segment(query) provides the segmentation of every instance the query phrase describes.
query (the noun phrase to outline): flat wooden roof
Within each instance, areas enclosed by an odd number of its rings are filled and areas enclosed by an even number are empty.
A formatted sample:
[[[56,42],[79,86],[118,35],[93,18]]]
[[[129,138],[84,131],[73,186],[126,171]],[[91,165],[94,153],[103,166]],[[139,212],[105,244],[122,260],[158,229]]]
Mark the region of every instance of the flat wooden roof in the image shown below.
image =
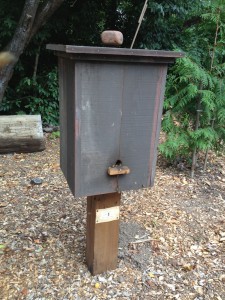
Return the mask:
[[[165,63],[174,62],[174,59],[184,57],[185,54],[182,52],[169,51],[159,50],[133,49],[125,48],[103,47],[79,46],[68,45],[54,44],[49,44],[45,47],[49,50],[55,51],[58,56],[62,56],[70,58],[79,59],[83,59],[85,58],[93,60],[102,60],[129,61],[152,62],[163,62]]]

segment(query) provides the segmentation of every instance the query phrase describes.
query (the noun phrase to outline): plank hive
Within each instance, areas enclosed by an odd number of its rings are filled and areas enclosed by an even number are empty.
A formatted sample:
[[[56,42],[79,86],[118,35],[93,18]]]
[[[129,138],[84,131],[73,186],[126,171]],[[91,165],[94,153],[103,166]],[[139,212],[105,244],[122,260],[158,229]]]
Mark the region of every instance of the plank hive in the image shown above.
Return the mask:
[[[182,53],[178,52],[120,49],[114,48],[53,45],[47,45],[48,49],[54,50],[59,60],[60,104],[61,154],[61,167],[72,192],[76,196],[87,196],[103,194],[152,186],[154,181],[158,140],[160,130],[162,107],[167,69],[168,64],[174,61],[176,57],[181,57]],[[119,161],[124,166],[128,167],[130,171],[128,175],[110,176],[107,170]]]
[[[159,136],[167,67],[177,57],[181,57],[183,53],[173,52],[108,48],[55,45],[48,45],[47,48],[55,51],[59,62],[60,108],[61,150],[61,167],[74,196],[87,196],[87,241],[86,260],[89,269],[93,275],[115,268],[117,264],[118,241],[119,231],[119,216],[121,191],[135,189],[152,186],[154,182],[158,140]]]

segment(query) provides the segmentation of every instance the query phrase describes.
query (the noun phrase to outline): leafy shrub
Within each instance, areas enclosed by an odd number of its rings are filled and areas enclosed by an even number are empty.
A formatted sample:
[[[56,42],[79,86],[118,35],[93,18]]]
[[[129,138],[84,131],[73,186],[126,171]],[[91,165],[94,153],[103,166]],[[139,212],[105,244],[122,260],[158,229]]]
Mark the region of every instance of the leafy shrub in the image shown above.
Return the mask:
[[[8,88],[7,94],[3,102],[0,107],[0,112],[11,114],[19,114],[23,113],[28,114],[41,114],[43,122],[48,124],[57,125],[59,120],[59,111],[58,92],[58,88],[57,71],[58,70],[54,69],[46,74],[39,76],[35,79],[27,77],[22,78],[17,86],[15,91]]]
[[[54,133],[53,131],[49,137],[51,139],[55,139],[60,138],[60,131],[54,131]]]
[[[164,104],[164,108],[166,112],[162,124],[162,129],[167,133],[167,140],[160,146],[160,150],[168,159],[173,159],[177,156],[182,156],[189,157],[193,152],[193,162],[196,151],[206,151],[204,168],[206,164],[207,154],[209,149],[220,150],[224,150],[225,130],[225,65],[224,61],[225,57],[224,45],[225,23],[225,6],[224,1],[219,0],[205,2],[205,7],[201,15],[194,19],[193,25],[184,32],[187,41],[183,38],[183,45],[188,51],[187,57],[178,60],[171,70],[167,81],[166,100]]]
[[[167,82],[166,99],[164,103],[165,114],[162,123],[162,129],[167,135],[166,141],[160,145],[159,149],[164,156],[168,159],[173,160],[178,156],[183,157],[190,157],[194,149],[205,151],[210,148],[217,150],[222,150],[225,137],[225,85],[224,80],[214,75],[188,57],[177,60],[176,64],[172,68]],[[196,117],[199,110],[200,118],[198,129],[196,129]]]

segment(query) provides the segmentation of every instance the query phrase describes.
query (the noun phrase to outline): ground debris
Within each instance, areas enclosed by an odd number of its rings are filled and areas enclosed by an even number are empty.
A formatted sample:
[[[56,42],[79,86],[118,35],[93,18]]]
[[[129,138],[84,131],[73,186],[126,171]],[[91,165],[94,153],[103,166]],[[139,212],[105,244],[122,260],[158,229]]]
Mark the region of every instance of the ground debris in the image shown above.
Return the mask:
[[[47,139],[46,151],[40,153],[5,155],[0,155],[0,300],[12,300],[16,299],[27,300],[71,299],[75,300],[128,299],[134,300],[151,299],[207,300],[216,299],[225,299],[225,203],[224,174],[225,166],[224,157],[217,157],[213,154],[209,154],[208,171],[205,175],[196,169],[195,179],[190,178],[188,168],[164,167],[163,163],[157,169],[155,188],[124,192],[122,196],[118,269],[93,277],[86,268],[85,257],[86,198],[74,199],[59,167],[59,139]],[[31,178],[41,178],[42,185],[30,184]]]

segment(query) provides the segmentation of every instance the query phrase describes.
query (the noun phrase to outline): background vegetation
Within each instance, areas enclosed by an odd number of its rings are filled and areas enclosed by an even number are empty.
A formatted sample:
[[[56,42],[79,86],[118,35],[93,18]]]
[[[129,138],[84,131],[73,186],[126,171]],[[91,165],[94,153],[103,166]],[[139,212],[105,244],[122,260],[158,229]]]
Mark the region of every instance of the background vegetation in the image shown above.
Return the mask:
[[[173,161],[177,156],[195,159],[195,153],[202,149],[207,154],[208,149],[222,150],[224,146],[225,128],[225,85],[224,81],[225,69],[225,0],[202,0],[198,1],[192,0],[157,0],[148,2],[148,8],[135,44],[135,48],[161,49],[168,50],[181,50],[186,52],[186,57],[177,61],[178,62],[169,69],[162,127],[168,139],[160,146],[161,153]],[[144,1],[134,0],[68,0],[63,2],[53,15],[39,31],[32,38],[15,67],[14,73],[7,89],[0,107],[0,114],[15,114],[24,113],[31,114],[40,113],[44,123],[56,125],[58,122],[57,61],[53,54],[45,49],[47,43],[55,43],[85,45],[101,45],[100,34],[105,29],[116,29],[122,31],[125,38],[123,47],[130,47],[137,26],[137,22],[144,3]],[[0,4],[0,20],[1,24],[0,39],[0,49],[4,48],[10,41],[18,25],[25,1],[18,0],[15,7],[10,1],[2,0]]]

